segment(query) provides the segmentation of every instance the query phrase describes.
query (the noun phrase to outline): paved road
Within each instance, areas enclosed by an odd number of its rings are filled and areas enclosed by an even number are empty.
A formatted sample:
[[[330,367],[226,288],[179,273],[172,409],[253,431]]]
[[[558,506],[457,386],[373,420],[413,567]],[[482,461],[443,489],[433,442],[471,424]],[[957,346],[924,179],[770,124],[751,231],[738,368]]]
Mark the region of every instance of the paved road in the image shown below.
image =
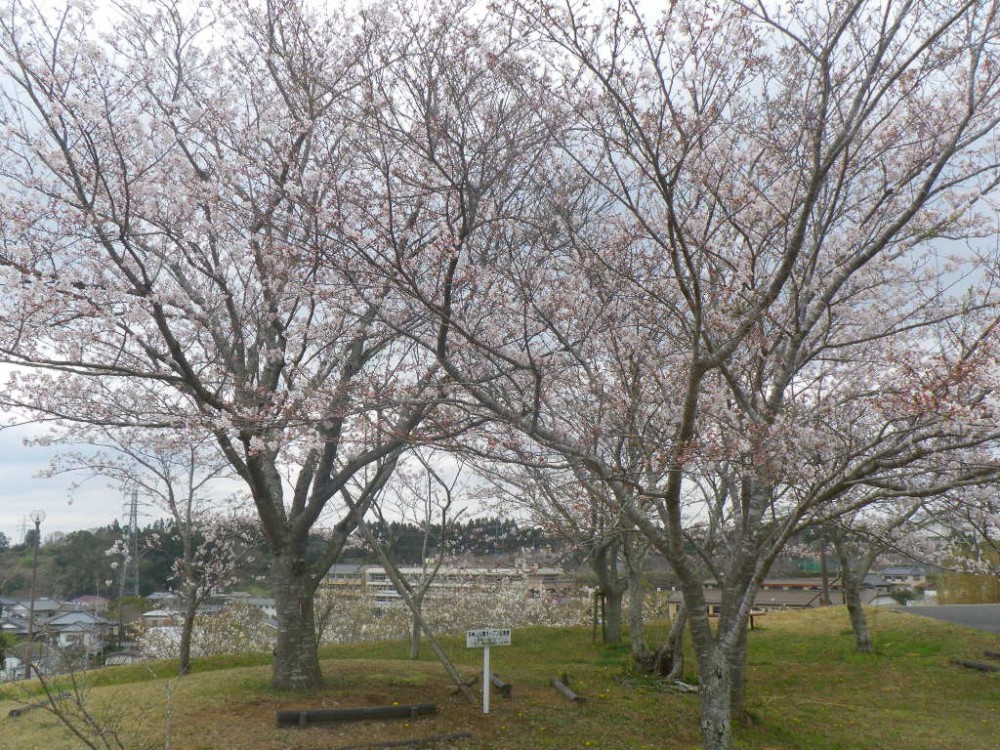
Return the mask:
[[[979,605],[950,605],[898,607],[896,611],[923,616],[946,621],[989,632],[1000,633],[1000,604],[981,604]]]

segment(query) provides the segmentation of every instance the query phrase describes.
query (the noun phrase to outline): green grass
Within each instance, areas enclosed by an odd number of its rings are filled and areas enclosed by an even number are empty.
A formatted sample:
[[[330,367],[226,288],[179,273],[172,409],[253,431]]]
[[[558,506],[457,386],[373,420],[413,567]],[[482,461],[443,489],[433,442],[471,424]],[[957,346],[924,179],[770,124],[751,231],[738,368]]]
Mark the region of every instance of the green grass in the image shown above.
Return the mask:
[[[445,675],[428,650],[418,663],[406,660],[406,643],[378,643],[323,648],[325,688],[312,695],[281,694],[268,689],[269,670],[267,657],[221,657],[197,661],[195,673],[181,680],[172,679],[172,664],[107,669],[88,675],[93,703],[133,739],[133,747],[163,741],[168,689],[172,688],[172,747],[190,750],[303,750],[468,730],[475,739],[454,745],[468,750],[557,748],[686,749],[699,747],[697,697],[660,692],[653,680],[627,679],[628,649],[591,644],[589,630],[516,629],[513,646],[491,649],[492,667],[514,685],[514,701],[494,696],[489,717],[450,693]],[[765,627],[750,633],[747,707],[757,724],[737,731],[737,747],[753,750],[995,750],[1000,729],[1000,674],[975,672],[950,665],[950,658],[979,658],[984,649],[1000,650],[999,637],[910,615],[887,612],[872,613],[877,654],[856,654],[844,609],[829,609],[767,615]],[[429,702],[438,703],[438,715],[418,720],[279,730],[273,726],[276,709]],[[14,720],[6,712],[26,696],[19,684],[0,687],[0,738],[17,738],[17,750],[62,750],[77,747],[52,717],[39,710]],[[466,650],[462,638],[445,638],[444,643],[465,674],[472,676],[481,665],[481,650]],[[549,679],[565,674],[587,703],[570,704],[549,686]],[[654,628],[656,638],[665,636],[665,627]]]

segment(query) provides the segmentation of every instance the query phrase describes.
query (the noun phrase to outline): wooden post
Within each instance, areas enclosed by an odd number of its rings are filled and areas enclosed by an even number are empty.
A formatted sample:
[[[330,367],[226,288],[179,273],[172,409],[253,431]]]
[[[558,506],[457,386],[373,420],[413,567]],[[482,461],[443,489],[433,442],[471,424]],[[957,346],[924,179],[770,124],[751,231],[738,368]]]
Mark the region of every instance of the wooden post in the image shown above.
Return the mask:
[[[551,679],[551,685],[558,691],[573,702],[581,703],[586,701],[587,699],[577,694],[571,689],[563,681],[556,678]]]
[[[500,676],[495,673],[490,673],[490,683],[499,690],[502,696],[507,699],[512,699],[512,685],[504,681]]]

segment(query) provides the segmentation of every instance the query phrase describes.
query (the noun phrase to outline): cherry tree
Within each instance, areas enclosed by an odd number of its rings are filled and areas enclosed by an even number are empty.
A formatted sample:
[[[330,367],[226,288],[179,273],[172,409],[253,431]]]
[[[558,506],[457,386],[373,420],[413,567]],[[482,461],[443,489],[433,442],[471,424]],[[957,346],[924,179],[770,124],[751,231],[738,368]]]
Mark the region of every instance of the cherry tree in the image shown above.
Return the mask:
[[[248,499],[232,496],[233,479],[231,466],[220,453],[216,444],[203,435],[179,431],[165,434],[83,425],[61,432],[55,441],[43,439],[36,442],[66,446],[71,443],[83,443],[82,449],[63,451],[54,458],[48,474],[72,474],[80,476],[77,485],[92,478],[105,478],[118,490],[141,495],[143,503],[168,514],[170,524],[164,531],[179,540],[180,554],[173,563],[172,576],[177,585],[184,606],[178,650],[179,675],[190,671],[194,623],[198,608],[215,589],[233,583],[259,543],[255,526],[246,515]],[[122,543],[122,555],[132,554]]]
[[[35,419],[210,435],[252,497],[260,525],[275,556],[271,574],[279,621],[273,681],[278,687],[309,687],[320,683],[312,600],[318,584],[410,442],[425,442],[461,429],[462,415],[440,407],[442,368],[411,339],[417,330],[445,351],[450,333],[393,292],[393,269],[378,262],[377,253],[409,258],[423,252],[435,268],[469,244],[496,231],[497,216],[515,213],[516,180],[545,131],[529,132],[517,123],[538,108],[512,92],[483,35],[459,3],[421,19],[403,4],[355,12],[314,12],[295,0],[195,5],[161,0],[95,9],[81,2],[54,14],[15,0],[0,18],[0,65],[6,77],[0,120],[5,133],[0,160],[5,199],[0,214],[0,255],[5,293],[0,306],[0,359],[16,366],[4,391],[4,406]],[[327,530],[328,545],[316,564],[306,562],[306,538],[317,525]],[[453,199],[461,186],[475,189],[476,203]],[[340,501],[345,489],[357,500],[352,509]]]
[[[579,472],[574,473],[559,456],[546,456],[534,452],[513,434],[503,440],[507,450],[501,450],[498,444],[489,451],[489,458],[479,455],[477,470],[489,482],[491,502],[508,510],[515,509],[528,513],[533,522],[542,526],[550,534],[564,541],[567,548],[584,554],[597,580],[602,608],[603,638],[607,644],[622,641],[626,597],[629,603],[628,616],[633,656],[639,664],[651,663],[653,658],[644,636],[641,582],[642,567],[649,551],[649,545],[621,509],[617,512],[604,496],[605,488]]]
[[[853,514],[844,514],[824,531],[835,551],[847,609],[855,639],[855,649],[862,653],[874,652],[874,644],[863,607],[861,594],[866,577],[877,560],[888,552],[895,552],[907,547],[907,536],[915,530],[910,523],[921,508],[921,502],[903,502],[883,509],[873,506]]]
[[[444,319],[454,337],[438,358],[475,407],[507,422],[607,487],[609,507],[623,510],[671,564],[681,583],[698,659],[704,745],[712,750],[731,747],[733,719],[742,715],[748,618],[758,587],[787,540],[804,528],[889,497],[934,495],[952,486],[985,481],[997,467],[963,462],[965,452],[996,442],[996,400],[983,375],[995,365],[995,289],[977,289],[976,247],[951,258],[934,241],[975,238],[994,231],[990,202],[998,174],[994,145],[1000,107],[1000,66],[995,58],[996,6],[968,1],[955,6],[851,0],[823,5],[677,2],[651,20],[629,1],[601,11],[529,0],[504,6],[535,58],[533,82],[549,96],[545,113],[564,150],[547,165],[549,220],[536,222],[488,258],[467,255],[408,292]],[[723,597],[717,627],[710,627],[702,588],[706,573],[719,580]]]
[[[423,606],[438,573],[447,559],[450,550],[448,536],[449,526],[459,519],[464,509],[455,507],[457,490],[462,480],[461,466],[449,477],[433,465],[436,459],[433,453],[429,455],[413,454],[413,465],[401,469],[384,491],[375,510],[383,528],[388,528],[386,512],[398,514],[407,522],[412,518],[422,530],[419,575],[405,576],[400,573],[398,561],[390,555],[391,540],[380,539],[371,533],[370,543],[375,545],[379,558],[393,573],[393,582],[405,590],[411,614],[409,658],[419,659],[423,616]]]

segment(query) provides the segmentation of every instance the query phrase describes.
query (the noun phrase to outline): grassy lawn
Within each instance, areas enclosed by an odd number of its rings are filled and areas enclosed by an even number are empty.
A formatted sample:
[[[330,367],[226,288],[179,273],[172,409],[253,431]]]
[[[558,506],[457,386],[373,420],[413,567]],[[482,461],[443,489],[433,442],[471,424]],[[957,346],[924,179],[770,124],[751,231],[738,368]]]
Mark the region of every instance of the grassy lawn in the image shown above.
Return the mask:
[[[491,649],[492,667],[514,685],[514,699],[507,702],[494,693],[489,717],[451,693],[442,669],[429,655],[419,662],[407,661],[404,643],[367,644],[323,649],[326,689],[308,696],[281,694],[267,688],[270,672],[266,657],[201,660],[194,675],[173,680],[169,663],[144,667],[119,667],[88,674],[89,696],[104,723],[116,724],[131,748],[163,747],[168,723],[172,748],[187,750],[324,750],[370,742],[470,730],[474,739],[437,747],[485,749],[600,748],[679,750],[698,747],[697,697],[660,692],[652,681],[629,679],[627,647],[604,648],[591,643],[589,630],[516,629],[513,646]],[[845,610],[838,608],[768,615],[750,637],[748,707],[757,725],[738,731],[738,747],[761,750],[996,750],[1000,742],[1000,673],[981,673],[949,665],[951,658],[980,658],[984,649],[1000,650],[999,637],[903,613],[872,612],[878,654],[855,655]],[[0,686],[0,747],[22,750],[58,750],[81,747],[50,714],[39,710],[11,719],[7,711],[30,698],[21,685]],[[436,702],[439,714],[426,718],[285,729],[275,727],[275,710]],[[470,677],[481,667],[481,651],[464,649],[464,639],[445,639],[450,653]],[[565,674],[587,703],[571,704],[549,686],[550,678]]]

